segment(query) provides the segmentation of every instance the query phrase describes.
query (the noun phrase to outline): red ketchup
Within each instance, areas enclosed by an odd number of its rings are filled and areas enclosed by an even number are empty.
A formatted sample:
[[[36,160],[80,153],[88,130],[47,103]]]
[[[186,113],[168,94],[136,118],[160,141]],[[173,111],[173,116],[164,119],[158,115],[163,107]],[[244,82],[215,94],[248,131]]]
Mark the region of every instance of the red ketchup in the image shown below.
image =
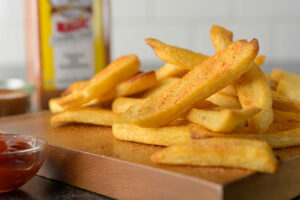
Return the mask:
[[[3,152],[7,152],[8,151],[8,147],[7,146],[4,138],[1,132],[0,134],[0,153]]]
[[[25,142],[21,141],[5,141],[3,136],[0,132],[0,189],[0,193],[10,191],[16,189],[25,183],[35,175],[40,167],[41,163],[37,164],[36,153],[31,152],[25,153],[9,153],[14,152],[22,150],[31,149],[32,147],[31,145]]]

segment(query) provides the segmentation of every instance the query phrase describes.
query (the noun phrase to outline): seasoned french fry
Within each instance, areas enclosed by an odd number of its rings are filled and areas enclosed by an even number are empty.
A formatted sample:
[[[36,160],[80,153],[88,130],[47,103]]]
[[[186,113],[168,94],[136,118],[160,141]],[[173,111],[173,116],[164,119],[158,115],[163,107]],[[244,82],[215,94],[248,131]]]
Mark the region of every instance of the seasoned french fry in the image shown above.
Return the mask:
[[[264,55],[260,55],[256,57],[254,61],[257,66],[260,66],[264,64],[265,56]]]
[[[272,173],[276,171],[278,164],[277,160],[271,148],[266,142],[242,139],[226,138],[209,138],[207,139],[190,141],[185,143],[172,145],[154,153],[151,157],[152,161],[157,163],[181,165],[193,165],[206,166],[229,167],[242,168],[249,169],[261,172]]]
[[[292,112],[287,112],[278,110],[274,110],[275,119],[274,120],[275,122],[288,121],[296,121],[300,122],[300,114]]]
[[[199,109],[212,109],[218,107],[216,104],[210,103],[212,102],[205,100],[204,100],[197,102],[194,106],[194,108]]]
[[[219,91],[219,93],[222,93],[226,95],[237,96],[237,94],[236,90],[232,85],[228,85],[228,86]]]
[[[237,89],[239,99],[241,104],[244,109],[255,106],[263,110],[258,114],[253,117],[248,119],[248,125],[258,132],[260,133],[265,132],[272,123],[274,118],[272,107],[272,95],[270,87],[264,75],[261,71],[256,65],[252,65],[251,69],[246,73],[237,81],[235,82],[235,86]]]
[[[111,100],[117,97],[117,93],[115,89],[113,89],[109,91],[101,96],[98,97],[83,105],[82,107],[86,107],[91,106],[98,105]]]
[[[116,97],[116,90],[112,89],[114,90],[112,90],[101,96],[91,100],[91,101],[81,106],[82,107],[95,106],[113,99]],[[56,97],[58,98],[53,98],[49,100],[49,108],[52,113],[58,113],[62,112],[66,110],[65,107],[62,106],[58,103],[61,101],[61,97]],[[78,83],[77,81],[76,83]]]
[[[191,140],[189,129],[189,125],[172,126],[168,126],[157,128],[143,128],[136,125],[130,124],[121,124],[123,123],[114,122],[112,128],[113,136],[121,140],[123,140],[141,143],[157,145],[166,146],[177,143],[184,142]]]
[[[195,66],[199,64],[209,57],[208,56],[185,49],[169,45],[166,44],[158,40],[152,38],[148,38],[144,41],[152,47],[156,54],[159,58],[167,63],[169,63],[180,66],[186,68],[191,69]]]
[[[73,92],[68,95],[63,97],[59,103],[65,108],[74,107],[80,107],[85,104],[98,97],[103,95],[109,91],[113,88],[119,83],[128,79],[138,72],[138,70],[140,67],[140,62],[136,55],[129,55],[125,56],[119,58],[115,60],[91,79],[86,87],[78,92]]]
[[[171,77],[179,77],[185,74],[185,73],[189,70],[185,68],[180,66],[175,65],[168,63],[167,63],[155,71],[156,77],[158,81]]]
[[[141,73],[124,82],[121,83],[116,86],[117,96],[127,96],[135,94],[141,92],[154,86],[157,82],[156,76],[154,71],[151,71],[147,72]]]
[[[107,126],[112,126],[115,114],[112,111],[99,108],[79,108],[77,109],[72,109],[65,111],[53,116],[51,119],[50,124],[53,126],[70,123],[82,123],[98,125]]]
[[[155,86],[151,88],[146,92],[145,93],[143,96],[145,98],[149,98],[147,97],[153,96],[164,91],[174,84],[180,80],[179,78],[169,77],[171,78],[167,78],[158,82]]]
[[[256,131],[260,133],[265,132],[272,123],[274,118],[274,115],[272,109],[272,98],[271,89],[267,80],[264,74],[254,62],[250,62],[250,70],[241,76],[240,79],[235,82],[234,87],[236,88],[237,92],[242,108],[246,108],[257,107],[263,109],[260,113],[248,119],[248,125]],[[232,41],[231,32],[222,27],[218,26],[213,26],[210,32],[212,41],[215,48],[218,51],[229,45]]]
[[[213,25],[210,30],[210,37],[214,47],[216,51],[217,52],[221,51],[226,48],[232,43],[233,39],[233,33],[229,30],[226,29],[222,27],[217,25]]]
[[[112,104],[112,111],[115,113],[125,113],[128,109],[131,106],[142,102],[144,100],[142,99],[137,98],[123,97],[119,97],[115,99]]]
[[[288,98],[292,100],[295,100],[300,101],[300,86],[299,88],[300,82],[300,76],[298,77],[297,75],[289,73],[284,72],[282,76],[279,80],[277,85],[276,92],[280,95]]]
[[[273,93],[273,108],[283,111],[291,112],[300,113],[300,101],[291,100],[285,97],[278,96],[276,93]]]
[[[283,78],[283,79],[287,79],[292,80],[299,83],[300,79],[300,76],[296,74],[290,73],[276,68],[272,70],[271,77],[273,81],[278,82],[279,82],[279,80]]]
[[[75,82],[68,87],[61,95],[61,96],[65,96],[71,94],[73,92],[78,92],[86,87],[89,83],[89,81],[79,81]]]
[[[207,101],[209,101],[216,105],[220,106],[219,107],[231,109],[240,109],[241,107],[241,106],[237,97],[229,95],[224,94],[221,92],[217,92],[219,93],[216,93],[207,98]]]
[[[277,70],[276,68],[272,70],[271,77],[274,82],[278,82],[280,80],[284,73],[282,70],[278,69]]]
[[[194,108],[189,111],[185,117],[186,117],[186,119],[192,122],[200,125],[212,131],[217,132],[230,132],[241,124],[247,119],[253,116],[262,110],[258,108],[238,109],[223,109],[217,108],[208,110],[194,109]]]
[[[281,130],[276,128],[272,128],[266,133],[256,134],[258,133],[251,133],[235,132],[230,134],[226,133],[218,133],[212,132],[198,125],[191,125],[190,128],[191,135],[192,139],[201,139],[214,137],[231,138],[239,138],[244,139],[259,140],[267,142],[271,147],[275,149],[278,148],[282,148],[295,146],[300,145],[300,123],[287,123],[285,124],[281,123],[277,123],[280,125],[283,125],[283,127],[281,126]],[[284,126],[285,125],[289,127],[284,127]]]
[[[133,123],[142,127],[155,127],[165,125],[174,120],[196,104],[198,102],[205,99],[235,80],[243,73],[249,70],[249,63],[256,57],[258,50],[258,43],[256,39],[249,42],[242,40],[234,43],[228,48],[207,59],[188,73],[181,79],[162,94],[158,94],[154,96],[145,99],[142,103],[135,106],[131,106],[127,113],[122,115],[123,121]]]
[[[49,100],[49,108],[52,113],[59,113],[64,111],[64,108],[60,106],[58,102],[60,101],[60,97],[56,97],[58,98],[53,98]]]

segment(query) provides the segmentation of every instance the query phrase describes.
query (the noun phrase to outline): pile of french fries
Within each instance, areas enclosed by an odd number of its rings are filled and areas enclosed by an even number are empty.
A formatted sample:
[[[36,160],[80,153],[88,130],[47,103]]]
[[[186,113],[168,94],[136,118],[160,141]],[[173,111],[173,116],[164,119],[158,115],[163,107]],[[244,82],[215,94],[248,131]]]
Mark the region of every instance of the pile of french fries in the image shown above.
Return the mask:
[[[209,56],[166,44],[158,40],[150,38],[145,40],[159,58],[166,63],[156,71],[139,72],[140,62],[136,55],[128,55],[116,59],[103,70],[88,81],[75,82],[58,98],[50,99],[49,104],[50,110],[55,114],[51,119],[51,126],[77,122],[105,126],[112,126],[112,131],[115,138],[123,140],[167,147],[153,154],[151,158],[153,162],[168,164],[231,167],[243,168],[263,172],[272,173],[276,171],[278,162],[271,148],[282,148],[300,145],[300,76],[277,69],[274,69],[270,75],[263,72],[259,67],[264,64],[265,55],[258,55],[259,45],[256,38],[249,42],[245,40],[233,41],[233,33],[222,27],[215,25],[210,30],[211,41],[216,51],[215,55]]]

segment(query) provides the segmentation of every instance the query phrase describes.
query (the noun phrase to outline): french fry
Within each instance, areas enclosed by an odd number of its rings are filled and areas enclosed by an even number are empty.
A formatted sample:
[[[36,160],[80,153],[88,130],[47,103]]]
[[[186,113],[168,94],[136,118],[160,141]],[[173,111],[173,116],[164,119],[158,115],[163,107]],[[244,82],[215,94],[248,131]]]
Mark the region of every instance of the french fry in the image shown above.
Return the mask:
[[[274,110],[274,114],[275,118],[274,120],[275,122],[288,121],[296,121],[300,122],[300,114],[292,112],[287,112],[278,110]]]
[[[272,70],[271,77],[274,82],[278,82],[280,80],[284,73],[282,70],[278,69],[277,70],[276,68]]]
[[[68,87],[61,95],[62,97],[65,96],[66,96],[74,92],[77,92],[85,88],[89,83],[89,81],[79,81],[75,82]]]
[[[76,82],[75,82],[68,87],[61,95],[62,96],[66,96],[74,92],[78,92],[86,87],[89,83],[89,81],[78,81]]]
[[[53,98],[49,100],[49,108],[52,113],[59,113],[64,111],[64,108],[59,105],[60,97],[56,97],[58,98]]]
[[[237,94],[236,90],[232,85],[228,85],[228,86],[219,91],[219,93],[222,93],[226,95],[237,96]]]
[[[125,113],[128,109],[131,106],[142,102],[144,100],[142,99],[137,98],[123,97],[119,97],[115,99],[112,104],[112,111],[115,113]]]
[[[196,140],[180,144],[175,144],[154,153],[151,157],[152,161],[157,163],[181,165],[211,166],[222,167],[229,167],[249,169],[261,172],[272,173],[276,171],[278,164],[277,160],[271,148],[266,142],[242,139],[226,138],[208,138],[210,139]]]
[[[300,101],[291,100],[285,97],[278,96],[276,93],[273,93],[273,108],[283,111],[290,112],[300,113]]]
[[[264,64],[265,56],[264,55],[260,55],[256,57],[254,61],[257,66],[260,66]]]
[[[191,69],[195,66],[199,64],[209,57],[200,53],[196,53],[192,51],[178,47],[168,45],[158,40],[152,38],[148,38],[144,41],[152,47],[156,54],[159,58],[167,63],[173,64],[176,65],[183,67],[187,69]]]
[[[207,59],[188,73],[181,79],[162,94],[158,94],[154,96],[145,99],[142,103],[135,106],[131,106],[127,113],[122,115],[123,121],[133,123],[142,127],[155,127],[165,125],[174,120],[196,104],[197,102],[205,99],[216,92],[235,80],[243,73],[249,70],[249,63],[256,57],[258,50],[258,43],[256,39],[249,42],[242,40],[234,43],[228,48]]]
[[[247,119],[253,116],[258,113],[261,109],[257,108],[239,109],[222,109],[218,108],[207,110],[203,110],[194,108],[189,111],[185,117],[189,121],[200,125],[214,132],[230,132],[241,124]]]
[[[102,96],[98,97],[83,105],[80,107],[86,107],[98,105],[102,103],[106,102],[115,98],[116,96],[116,91],[113,89]],[[58,98],[53,98],[49,100],[49,108],[52,113],[58,113],[62,112],[66,110],[65,107],[64,107],[59,104],[61,100],[62,97],[56,97]]]
[[[184,75],[184,74],[189,70],[185,68],[180,66],[175,65],[168,63],[167,63],[155,71],[156,77],[158,81],[171,77],[179,77]]]
[[[212,109],[218,107],[216,104],[210,103],[212,102],[205,100],[204,100],[197,102],[194,106],[194,108],[199,109]]]
[[[78,92],[73,92],[68,95],[63,97],[59,103],[65,108],[74,107],[80,107],[85,104],[98,97],[103,95],[115,87],[119,83],[128,79],[138,72],[138,70],[140,67],[140,62],[136,55],[129,55],[118,58],[111,63],[105,68],[97,74],[90,80],[88,85],[82,90]]]
[[[65,124],[70,123],[82,123],[98,125],[105,126],[112,126],[115,114],[112,111],[99,108],[80,108],[76,109],[70,109],[53,116],[51,119],[50,123],[52,126],[56,126]]]
[[[147,91],[145,93],[143,96],[145,98],[149,98],[147,97],[153,96],[164,91],[174,84],[180,80],[179,78],[169,77],[171,78],[167,78],[160,81],[153,87],[151,88]]]
[[[130,124],[124,124],[116,122],[114,122],[112,128],[113,136],[121,140],[123,140],[141,143],[157,145],[166,146],[177,143],[189,141],[191,140],[189,129],[189,125],[172,126],[168,126],[156,128],[143,128],[136,125]]]
[[[226,29],[222,27],[217,25],[213,25],[210,30],[210,37],[214,47],[216,51],[217,52],[222,51],[222,50],[227,48],[232,43],[233,39],[233,33],[229,30]]]
[[[224,94],[221,92],[217,92],[219,93],[216,93],[207,98],[207,101],[209,101],[216,105],[220,106],[219,107],[231,109],[240,109],[241,107],[241,106],[237,97],[229,95]]]
[[[141,92],[154,86],[157,82],[156,76],[154,71],[151,71],[147,72],[141,73],[135,76],[134,76],[130,79],[117,85],[116,88],[117,96],[127,96],[135,94]]]
[[[292,74],[288,73],[284,73],[280,79],[279,80],[276,88],[276,92],[280,95],[288,98],[292,100],[300,101],[300,86],[299,88],[300,82],[300,75],[298,79],[297,75]]]
[[[274,119],[274,116],[272,108],[272,95],[270,87],[264,75],[261,71],[256,65],[252,65],[251,69],[246,73],[237,81],[235,82],[235,86],[237,89],[239,99],[241,104],[244,109],[254,106],[263,109],[260,113],[248,119],[248,125],[258,132],[260,133],[265,132],[272,123]]]
[[[239,138],[244,139],[259,140],[267,142],[271,147],[275,149],[278,148],[283,148],[295,146],[300,145],[300,123],[278,123],[266,133],[256,134],[258,133],[251,133],[235,132],[230,134],[226,133],[218,133],[212,132],[198,125],[191,125],[190,128],[191,135],[192,139],[202,139],[215,137],[230,138]],[[276,129],[276,125],[280,125],[281,130],[277,128]],[[284,127],[287,126],[289,127]]]
[[[300,79],[300,76],[296,74],[290,73],[276,68],[272,70],[271,77],[273,81],[278,82],[283,78],[284,79],[289,79],[299,83]]]
[[[260,113],[248,119],[248,125],[254,130],[260,133],[265,132],[272,123],[274,118],[274,115],[272,109],[272,98],[271,89],[267,80],[264,74],[254,62],[250,62],[250,70],[241,76],[239,80],[234,83],[234,87],[236,88],[237,92],[242,108],[246,108],[257,107],[263,109]],[[218,51],[229,45],[232,41],[231,32],[222,27],[218,26],[212,26],[210,33],[213,44],[216,50]]]

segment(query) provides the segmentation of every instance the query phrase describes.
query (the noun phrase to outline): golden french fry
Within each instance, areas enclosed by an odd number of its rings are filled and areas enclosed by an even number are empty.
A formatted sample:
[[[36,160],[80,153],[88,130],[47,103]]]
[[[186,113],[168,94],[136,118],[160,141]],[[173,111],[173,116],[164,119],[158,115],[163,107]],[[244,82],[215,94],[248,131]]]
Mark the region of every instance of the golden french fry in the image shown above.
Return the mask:
[[[100,104],[108,101],[111,100],[116,97],[116,90],[113,89],[102,96],[96,98],[91,100],[91,101],[81,106],[81,107],[85,107],[98,105]],[[65,107],[64,107],[59,104],[62,98],[63,97],[56,97],[58,98],[53,98],[49,100],[49,108],[52,113],[58,113],[62,112],[66,110]],[[77,81],[76,83],[78,83]]]
[[[141,73],[124,82],[121,83],[116,86],[117,96],[127,96],[135,94],[141,92],[154,86],[157,82],[156,76],[154,71],[151,71],[147,72]]]
[[[207,101],[209,101],[216,105],[220,106],[219,107],[231,109],[240,109],[241,107],[241,106],[237,97],[229,95],[224,94],[221,92],[217,92],[219,93],[216,93],[207,98]]]
[[[87,103],[86,103],[81,107],[86,107],[90,106],[99,105],[104,106],[102,105],[109,101],[110,101],[115,98],[117,97],[117,93],[115,89],[113,89],[109,91],[103,95],[96,98]]]
[[[217,52],[221,51],[226,48],[232,43],[233,39],[233,33],[229,30],[226,29],[222,27],[217,25],[213,25],[210,30],[210,37],[214,47]]]
[[[248,119],[248,125],[258,132],[260,133],[265,132],[272,123],[274,118],[272,107],[272,98],[271,89],[267,80],[264,74],[254,62],[250,62],[250,70],[241,76],[239,80],[234,83],[234,87],[236,88],[239,100],[243,108],[257,107],[263,109],[260,113]],[[218,51],[229,45],[232,41],[231,32],[222,27],[218,26],[213,26],[210,31],[213,44],[216,50]]]
[[[249,63],[253,60],[257,53],[258,49],[257,39],[249,42],[242,40],[232,44],[228,49],[224,50],[209,58],[189,72],[181,79],[162,94],[158,94],[154,96],[147,98],[140,104],[130,107],[127,113],[123,115],[124,122],[130,122],[143,127],[153,127],[165,125],[174,120],[194,105],[199,101],[203,100],[214,93],[238,78],[243,73],[248,70]]]
[[[205,110],[197,109],[194,108],[189,111],[185,117],[186,117],[186,119],[192,122],[200,125],[212,131],[217,132],[230,132],[241,124],[247,119],[253,116],[262,110],[258,108],[238,109],[224,109],[216,108],[208,110],[209,109]]]
[[[300,115],[299,113],[289,112],[282,111],[278,110],[274,110],[274,114],[275,118],[274,120],[275,122],[288,121],[296,121],[300,122]]]
[[[264,55],[260,55],[256,57],[254,61],[255,62],[257,66],[259,66],[263,65],[265,60],[265,56]]]
[[[152,47],[156,54],[159,58],[167,63],[169,63],[180,66],[185,68],[190,69],[204,61],[204,60],[208,58],[208,56],[185,49],[169,45],[166,44],[158,40],[152,38],[148,38],[144,41]]]
[[[272,173],[276,171],[278,164],[277,160],[271,148],[266,142],[260,141],[242,139],[226,138],[207,138],[209,139],[195,140],[180,144],[175,144],[154,153],[151,157],[152,161],[157,163],[181,165],[211,166],[222,167],[229,167],[250,169],[261,172]]]
[[[205,100],[204,100],[197,102],[194,106],[194,108],[199,109],[212,109],[218,107],[216,104],[210,103],[212,102]]]
[[[274,82],[278,82],[280,80],[284,73],[282,70],[278,69],[274,68],[276,69],[273,69],[271,74],[271,78]]]
[[[112,89],[119,83],[128,79],[138,72],[138,70],[140,67],[140,62],[136,55],[129,55],[118,58],[111,63],[105,68],[97,74],[90,80],[88,85],[82,90],[78,92],[73,92],[68,95],[63,97],[59,103],[62,106],[66,108],[73,107],[80,107],[85,104],[98,97],[103,95],[108,92]]]
[[[123,123],[114,122],[112,128],[113,136],[121,140],[123,140],[141,143],[148,144],[167,146],[173,144],[187,141],[191,140],[189,129],[189,125],[172,126],[168,126],[156,128],[143,128],[136,125],[130,124],[121,124]]]
[[[273,108],[283,111],[290,112],[300,113],[300,101],[291,100],[285,97],[282,97],[276,94],[277,93],[272,93],[273,97]]]
[[[202,139],[214,137],[231,138],[239,138],[244,139],[259,140],[267,142],[271,147],[275,149],[278,148],[282,148],[295,146],[300,145],[300,123],[278,123],[266,133],[256,134],[258,133],[253,133],[235,132],[230,134],[226,133],[218,133],[212,132],[198,125],[191,125],[190,128],[191,135],[192,139]],[[281,125],[279,129],[277,125]],[[287,127],[284,126],[289,126]]]
[[[115,99],[112,104],[112,111],[115,113],[125,113],[128,109],[131,106],[142,102],[143,100],[144,99],[135,98],[123,97],[119,97]]]
[[[258,43],[256,39],[249,42],[242,40],[234,43],[228,48],[207,59],[188,73],[181,79],[162,94],[158,94],[154,96],[145,99],[142,103],[135,106],[131,106],[127,113],[122,115],[123,121],[132,123],[144,127],[155,127],[165,125],[174,120],[196,104],[198,102],[205,99],[232,82],[237,79],[240,75],[249,70],[249,63],[256,57],[258,50]]]
[[[98,125],[107,126],[112,126],[115,114],[110,110],[103,109],[99,108],[80,108],[76,109],[70,109],[53,116],[51,119],[50,124],[53,126],[55,126],[68,123],[81,123]]]
[[[180,66],[175,65],[168,63],[167,63],[155,71],[156,77],[158,81],[171,77],[179,77],[184,75],[184,74],[189,70],[185,68]]]
[[[280,71],[282,72],[279,80],[277,85],[276,92],[280,95],[288,98],[292,100],[295,100],[300,101],[300,76],[299,76],[295,74],[284,72],[280,70],[273,70],[272,74],[274,77],[274,72],[276,71]]]
[[[263,73],[256,65],[252,65],[251,69],[247,73],[243,74],[239,80],[235,82],[235,86],[237,89],[238,96],[241,104],[244,109],[254,106],[263,109],[260,113],[248,119],[248,125],[255,130],[260,133],[265,132],[272,123],[274,119],[274,116],[272,108],[272,95],[270,87]]]
[[[52,113],[59,113],[64,111],[64,108],[59,105],[60,97],[56,97],[58,98],[53,98],[49,100],[49,108]]]
[[[232,85],[228,85],[228,86],[219,91],[218,93],[222,93],[226,95],[237,96],[237,94],[236,90]]]
[[[273,81],[278,82],[279,82],[279,80],[283,78],[286,79],[290,79],[295,81],[293,82],[299,82],[300,80],[300,76],[296,74],[290,73],[276,68],[272,70],[271,77]]]
[[[89,81],[78,81],[76,82],[75,82],[68,87],[61,95],[62,96],[66,96],[74,92],[78,92],[83,89],[88,85]]]
[[[164,91],[174,84],[180,80],[179,78],[169,77],[171,78],[167,78],[160,81],[153,87],[151,88],[147,91],[145,93],[143,96],[145,98],[149,98],[147,97],[153,96]]]

